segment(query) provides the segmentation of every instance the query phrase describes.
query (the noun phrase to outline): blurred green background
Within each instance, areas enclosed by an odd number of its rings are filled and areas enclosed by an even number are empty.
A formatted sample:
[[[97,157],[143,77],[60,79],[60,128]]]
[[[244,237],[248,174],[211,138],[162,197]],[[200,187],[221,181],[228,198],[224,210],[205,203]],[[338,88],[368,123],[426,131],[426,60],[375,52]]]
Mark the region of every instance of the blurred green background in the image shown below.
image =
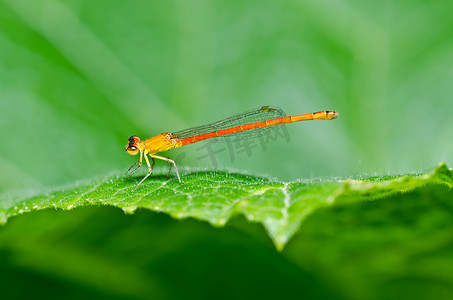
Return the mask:
[[[341,112],[338,120],[292,124],[287,127],[291,140],[278,139],[268,144],[265,151],[257,145],[250,154],[236,151],[233,160],[225,149],[215,156],[219,168],[227,167],[286,180],[302,178],[381,174],[429,169],[441,161],[452,164],[453,54],[453,2],[412,0],[400,1],[211,1],[205,0],[183,1],[51,1],[0,0],[0,129],[0,186],[2,190],[45,187],[70,183],[76,180],[126,170],[137,158],[126,155],[124,146],[130,134],[148,138],[166,131],[175,131],[211,122],[263,105],[279,105],[290,115],[327,109]],[[214,168],[200,143],[165,153],[178,161],[181,166]]]

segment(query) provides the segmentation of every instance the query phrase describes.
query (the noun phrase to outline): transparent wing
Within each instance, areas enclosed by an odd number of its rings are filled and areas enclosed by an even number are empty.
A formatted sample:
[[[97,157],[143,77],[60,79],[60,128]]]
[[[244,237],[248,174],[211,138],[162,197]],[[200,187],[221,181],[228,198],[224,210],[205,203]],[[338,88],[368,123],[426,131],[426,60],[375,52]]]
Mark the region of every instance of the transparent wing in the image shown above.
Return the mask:
[[[263,106],[258,108],[206,125],[191,128],[175,132],[172,133],[176,138],[182,139],[204,134],[216,131],[242,125],[278,118],[285,117],[286,115],[281,108],[269,106]],[[229,135],[220,136],[218,140],[222,138],[231,138],[232,136],[236,139],[247,139],[256,138],[267,134],[270,132],[278,129],[280,125],[272,126],[254,129],[236,133]]]

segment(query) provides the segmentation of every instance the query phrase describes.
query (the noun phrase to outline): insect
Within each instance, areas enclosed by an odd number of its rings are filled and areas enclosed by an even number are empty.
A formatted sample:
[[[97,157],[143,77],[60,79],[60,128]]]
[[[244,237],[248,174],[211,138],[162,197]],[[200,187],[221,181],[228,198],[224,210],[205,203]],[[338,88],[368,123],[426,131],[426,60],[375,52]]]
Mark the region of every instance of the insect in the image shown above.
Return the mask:
[[[126,174],[131,175],[142,166],[143,156],[148,167],[149,173],[138,183],[137,187],[151,175],[155,163],[155,159],[163,160],[170,163],[169,175],[172,166],[174,166],[179,182],[182,183],[176,164],[172,159],[158,155],[157,154],[171,149],[192,144],[201,141],[214,138],[231,137],[242,139],[256,138],[263,135],[276,128],[275,125],[290,123],[309,120],[329,120],[337,118],[340,115],[334,111],[323,111],[290,116],[286,116],[282,109],[277,107],[264,106],[209,124],[171,133],[166,132],[146,140],[141,141],[139,137],[135,136],[130,137],[126,146],[127,153],[131,155],[140,155],[139,160],[127,170]],[[149,161],[148,156],[150,156],[152,162],[152,166]],[[132,169],[137,165],[136,169]]]

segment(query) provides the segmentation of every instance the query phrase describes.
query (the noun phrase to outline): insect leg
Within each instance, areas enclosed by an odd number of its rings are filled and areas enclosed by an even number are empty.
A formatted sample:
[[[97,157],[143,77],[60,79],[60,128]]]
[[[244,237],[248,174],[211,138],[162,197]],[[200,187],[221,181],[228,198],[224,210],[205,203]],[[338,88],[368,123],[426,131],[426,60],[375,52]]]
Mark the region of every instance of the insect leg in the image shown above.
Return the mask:
[[[129,177],[134,173],[141,167],[142,163],[142,153],[140,153],[140,156],[139,161],[138,161],[131,166],[126,172],[124,176],[129,175],[126,177]],[[133,171],[129,173],[129,172],[133,167],[137,165],[138,163],[138,166],[134,169],[133,170]]]
[[[149,172],[137,185],[135,189],[136,191],[138,187],[138,186],[152,174],[152,168],[147,157],[147,156],[146,152],[144,155],[145,159],[146,162],[149,170]],[[154,166],[154,163],[153,164]]]
[[[180,183],[182,183],[177,167],[175,163],[172,159],[164,157],[151,154],[149,155],[153,158],[154,158],[166,161],[172,164],[175,168],[178,179]]]

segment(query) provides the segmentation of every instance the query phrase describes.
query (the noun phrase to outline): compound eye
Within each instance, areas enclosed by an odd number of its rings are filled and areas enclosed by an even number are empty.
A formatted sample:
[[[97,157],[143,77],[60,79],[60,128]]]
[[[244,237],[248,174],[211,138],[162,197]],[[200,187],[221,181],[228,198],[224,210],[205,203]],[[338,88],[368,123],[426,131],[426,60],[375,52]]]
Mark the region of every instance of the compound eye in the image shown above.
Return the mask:
[[[131,136],[129,139],[129,143],[132,144],[140,142],[140,138],[136,136]]]
[[[135,155],[139,153],[139,148],[137,144],[138,142],[139,144],[140,140],[137,136],[131,136],[128,140],[128,144],[126,145],[126,149],[127,153],[131,155]]]
[[[138,154],[139,150],[138,151],[138,147],[134,146],[128,146],[126,149],[127,153],[131,155],[135,155]]]

